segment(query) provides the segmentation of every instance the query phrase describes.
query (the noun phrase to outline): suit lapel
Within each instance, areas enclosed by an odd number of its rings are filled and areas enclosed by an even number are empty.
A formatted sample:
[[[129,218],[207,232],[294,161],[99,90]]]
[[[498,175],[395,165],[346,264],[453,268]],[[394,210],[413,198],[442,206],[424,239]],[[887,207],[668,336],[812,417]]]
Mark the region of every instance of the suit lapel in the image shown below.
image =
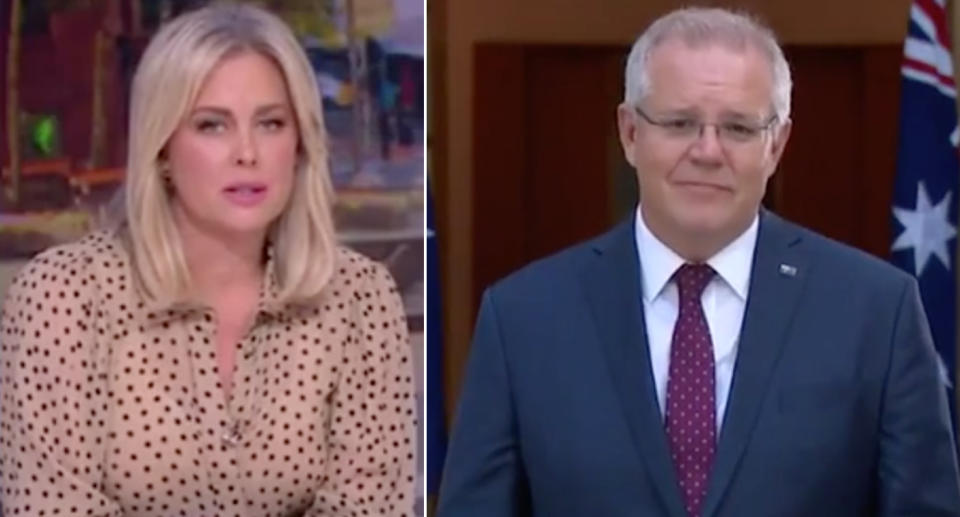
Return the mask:
[[[600,338],[601,346],[632,435],[642,458],[669,514],[678,517],[684,517],[685,513],[659,410],[651,366],[641,303],[640,266],[636,253],[633,220],[623,223],[599,240],[593,251],[596,255],[584,270],[582,279]]]
[[[709,516],[715,513],[733,477],[755,425],[783,344],[811,267],[807,256],[803,253],[799,234],[772,213],[762,211],[761,218],[747,304],[741,334],[732,384],[702,515]]]

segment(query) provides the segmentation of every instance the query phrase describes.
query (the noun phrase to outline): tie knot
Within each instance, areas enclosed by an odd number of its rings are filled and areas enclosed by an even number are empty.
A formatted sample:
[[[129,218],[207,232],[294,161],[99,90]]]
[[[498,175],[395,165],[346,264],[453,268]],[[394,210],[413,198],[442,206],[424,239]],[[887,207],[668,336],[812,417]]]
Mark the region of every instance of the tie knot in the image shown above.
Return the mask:
[[[704,264],[691,264],[687,263],[680,267],[676,272],[674,276],[679,290],[680,300],[686,300],[692,298],[696,299],[700,298],[704,289],[715,273],[711,266]]]

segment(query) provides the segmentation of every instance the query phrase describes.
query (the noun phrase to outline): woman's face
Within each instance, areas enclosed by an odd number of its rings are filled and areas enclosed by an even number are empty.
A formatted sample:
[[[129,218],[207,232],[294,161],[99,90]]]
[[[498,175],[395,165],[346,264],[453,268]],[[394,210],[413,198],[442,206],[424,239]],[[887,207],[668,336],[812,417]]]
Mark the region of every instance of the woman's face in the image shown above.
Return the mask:
[[[214,67],[203,83],[196,100],[168,142],[166,153],[173,190],[173,207],[178,224],[190,226],[204,233],[234,238],[262,238],[269,226],[285,209],[292,190],[297,159],[298,133],[295,116],[283,75],[272,60],[256,52],[248,51],[226,57]]]

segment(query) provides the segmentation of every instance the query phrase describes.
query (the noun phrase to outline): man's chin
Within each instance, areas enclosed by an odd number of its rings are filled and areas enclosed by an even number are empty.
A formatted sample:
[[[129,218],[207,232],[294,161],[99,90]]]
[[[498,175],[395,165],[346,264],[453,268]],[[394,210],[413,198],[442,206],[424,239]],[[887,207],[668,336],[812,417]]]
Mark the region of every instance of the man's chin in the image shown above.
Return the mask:
[[[688,235],[708,237],[718,235],[725,227],[729,225],[727,216],[717,211],[703,210],[699,210],[695,213],[687,213],[682,215],[679,219],[680,225],[683,232]]]

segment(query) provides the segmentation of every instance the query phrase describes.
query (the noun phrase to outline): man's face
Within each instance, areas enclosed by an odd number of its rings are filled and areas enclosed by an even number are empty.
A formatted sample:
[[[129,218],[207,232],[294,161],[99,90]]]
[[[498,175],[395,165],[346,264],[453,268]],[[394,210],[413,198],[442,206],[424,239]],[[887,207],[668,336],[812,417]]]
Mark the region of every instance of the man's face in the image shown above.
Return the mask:
[[[661,240],[687,242],[701,239],[725,244],[733,240],[749,226],[758,210],[769,178],[773,174],[789,134],[789,121],[773,122],[771,67],[762,53],[750,47],[741,51],[714,43],[693,48],[679,39],[663,43],[653,51],[648,62],[650,89],[638,106],[622,105],[617,109],[620,135],[626,159],[637,171],[644,220]],[[710,124],[697,132],[698,122]],[[651,120],[644,119],[638,108]]]

